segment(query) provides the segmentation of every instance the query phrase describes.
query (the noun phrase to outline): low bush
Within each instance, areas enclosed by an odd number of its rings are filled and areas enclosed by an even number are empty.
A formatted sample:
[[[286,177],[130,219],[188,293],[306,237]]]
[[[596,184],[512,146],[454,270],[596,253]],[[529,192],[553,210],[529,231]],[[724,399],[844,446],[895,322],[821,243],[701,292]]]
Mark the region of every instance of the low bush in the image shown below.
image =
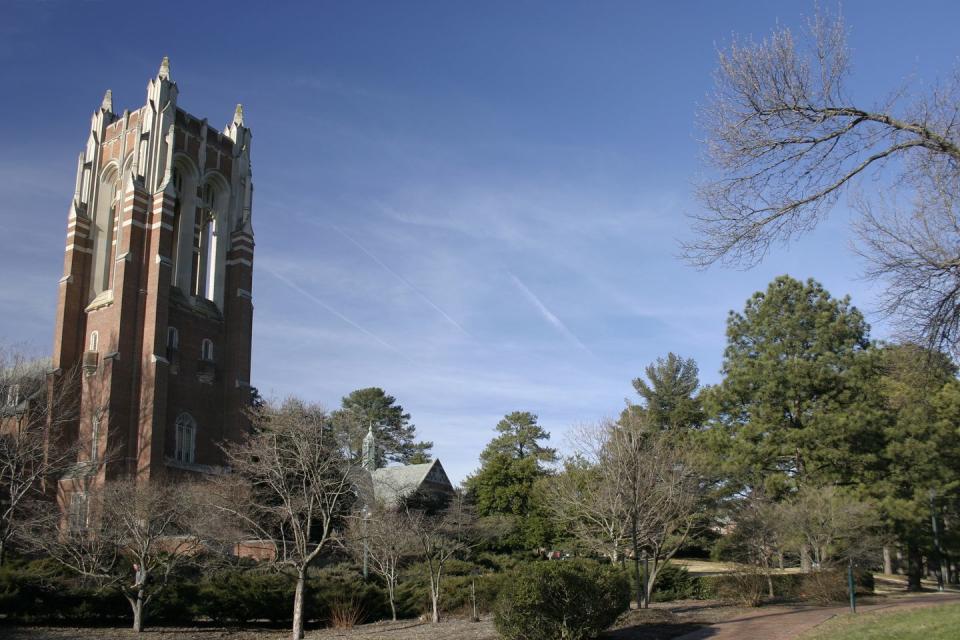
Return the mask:
[[[848,585],[846,572],[825,569],[804,574],[801,585],[801,594],[805,599],[824,605],[845,601],[848,597]]]
[[[198,588],[197,613],[218,623],[244,623],[257,620],[267,620],[273,622],[285,621],[292,617],[293,582],[289,576],[271,572],[265,572],[254,569],[227,569],[210,573],[204,577]]]
[[[611,566],[601,566],[592,561],[534,562],[520,569],[505,586],[497,601],[495,612],[495,624],[501,636],[507,640],[581,640],[595,637],[612,624],[618,616],[629,608],[630,596],[630,582],[622,570]]]
[[[770,593],[766,575],[757,569],[750,568],[740,572],[701,577],[699,581],[700,590],[699,597],[703,599],[716,599],[736,602],[749,606],[756,606]],[[802,574],[774,574],[770,577],[773,583],[774,598],[795,598],[800,595]]]
[[[698,597],[701,590],[700,579],[690,574],[685,567],[671,564],[667,564],[658,571],[651,599],[655,602],[664,602]]]

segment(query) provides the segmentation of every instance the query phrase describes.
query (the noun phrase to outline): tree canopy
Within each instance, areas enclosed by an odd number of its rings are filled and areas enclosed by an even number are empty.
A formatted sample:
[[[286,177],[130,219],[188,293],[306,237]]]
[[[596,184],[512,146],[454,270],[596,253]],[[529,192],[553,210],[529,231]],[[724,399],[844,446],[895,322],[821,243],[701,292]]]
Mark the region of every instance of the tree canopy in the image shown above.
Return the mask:
[[[431,459],[429,451],[433,447],[433,442],[417,441],[415,426],[410,421],[411,416],[397,402],[396,398],[385,393],[383,389],[376,387],[357,389],[342,398],[341,408],[332,414],[331,419],[335,433],[353,463],[359,463],[364,435],[372,428],[376,438],[378,463],[382,465],[387,461],[407,464],[427,462]]]

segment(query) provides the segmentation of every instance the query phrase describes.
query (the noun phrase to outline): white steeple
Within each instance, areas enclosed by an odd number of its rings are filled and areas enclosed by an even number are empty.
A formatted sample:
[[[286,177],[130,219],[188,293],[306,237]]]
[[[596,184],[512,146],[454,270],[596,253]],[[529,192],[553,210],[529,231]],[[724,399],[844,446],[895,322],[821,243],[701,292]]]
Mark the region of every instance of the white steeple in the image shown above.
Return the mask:
[[[363,440],[362,447],[362,466],[372,473],[377,468],[376,449],[376,444],[371,422],[366,435]]]

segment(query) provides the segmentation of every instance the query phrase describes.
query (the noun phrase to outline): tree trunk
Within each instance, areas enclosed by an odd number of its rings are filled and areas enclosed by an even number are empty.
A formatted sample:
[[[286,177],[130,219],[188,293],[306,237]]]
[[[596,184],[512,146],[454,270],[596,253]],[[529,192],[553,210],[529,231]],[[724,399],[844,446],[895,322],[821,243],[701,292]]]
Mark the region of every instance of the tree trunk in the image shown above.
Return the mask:
[[[298,570],[294,601],[292,633],[292,640],[302,640],[304,633],[304,602],[305,580],[305,569],[302,568]]]
[[[783,552],[778,552],[778,565],[780,570],[783,571],[785,570],[785,560]]]
[[[768,588],[768,594],[771,599],[775,597],[774,588],[771,571],[768,567],[765,571],[766,573],[766,577]]]
[[[922,588],[923,559],[918,545],[913,541],[908,544],[908,566],[907,570],[908,578],[908,591],[920,591]]]
[[[883,557],[884,574],[891,575],[893,574],[893,562],[891,550],[889,545],[884,545],[882,549]]]
[[[395,604],[395,581],[387,579],[388,597],[391,610],[392,621],[397,622],[397,616]]]
[[[430,584],[432,611],[432,623],[436,624],[440,622],[439,606],[440,586],[440,576],[431,572]]]
[[[808,545],[803,545],[801,548],[800,560],[801,568],[801,572],[805,573],[809,573],[812,569],[812,565],[810,555],[810,550]]]
[[[652,599],[652,593],[657,575],[659,571],[660,563],[655,555],[648,563],[645,577],[646,581],[646,585],[644,604],[644,608],[649,608],[649,605]]]
[[[143,619],[144,599],[143,588],[138,588],[135,596],[126,596],[129,604],[130,604],[133,616],[132,630],[137,633],[143,632]]]
[[[640,561],[640,554],[636,528],[637,528],[635,515],[632,519],[632,530],[631,535],[633,550],[633,561],[636,584],[636,589],[637,609],[643,608],[645,603],[645,591],[641,576]]]

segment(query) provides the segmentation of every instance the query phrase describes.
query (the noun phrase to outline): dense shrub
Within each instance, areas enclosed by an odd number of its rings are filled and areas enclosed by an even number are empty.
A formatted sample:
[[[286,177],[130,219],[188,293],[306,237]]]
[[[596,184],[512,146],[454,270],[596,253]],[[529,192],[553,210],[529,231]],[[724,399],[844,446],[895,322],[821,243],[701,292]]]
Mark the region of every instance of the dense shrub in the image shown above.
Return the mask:
[[[495,611],[495,624],[501,636],[507,640],[580,640],[595,637],[612,624],[620,614],[629,608],[630,596],[629,581],[623,570],[586,561],[535,562],[520,569],[506,585],[499,597]]]
[[[72,575],[62,566],[51,560],[39,560],[29,561],[19,560],[6,563],[0,570],[0,612],[10,620],[22,622],[85,621],[99,622],[119,619],[129,614],[129,607],[121,593],[114,589],[100,589],[84,583]]]
[[[217,571],[204,577],[199,587],[197,613],[220,623],[234,622],[239,623],[258,620],[265,620],[273,622],[285,621],[292,617],[293,581],[286,575],[256,570],[230,569]]]
[[[663,602],[675,600],[695,598],[699,596],[701,588],[699,578],[690,574],[685,567],[668,564],[658,571],[651,599],[656,602]]]
[[[703,599],[717,599],[737,602],[750,606],[757,606],[763,598],[768,596],[769,590],[766,576],[758,570],[749,570],[740,572],[709,576],[704,576],[699,579],[700,592],[699,597]],[[795,598],[800,595],[802,574],[775,574],[771,576],[775,598]]]
[[[833,570],[820,570],[804,574],[801,586],[803,598],[822,604],[828,604],[845,601],[848,597],[848,586],[846,573]]]
[[[517,560],[510,556],[490,554],[477,559],[477,563],[456,560],[447,563],[441,582],[441,610],[448,613],[453,612],[467,614],[472,612],[471,584],[475,590],[478,612],[485,613],[492,611],[499,593],[511,575],[510,568],[523,565],[522,561]],[[409,567],[404,571],[397,589],[398,616],[404,618],[416,617],[431,610],[428,569],[425,564],[419,563]]]
[[[358,613],[356,621],[361,623],[389,617],[390,612],[385,589],[372,575],[368,581],[363,581],[361,568],[353,565],[343,564],[316,570],[310,574],[307,586],[308,591],[307,612],[308,619],[327,624],[331,622],[334,613],[333,608],[355,608]],[[287,609],[292,608],[292,598],[287,605]]]

